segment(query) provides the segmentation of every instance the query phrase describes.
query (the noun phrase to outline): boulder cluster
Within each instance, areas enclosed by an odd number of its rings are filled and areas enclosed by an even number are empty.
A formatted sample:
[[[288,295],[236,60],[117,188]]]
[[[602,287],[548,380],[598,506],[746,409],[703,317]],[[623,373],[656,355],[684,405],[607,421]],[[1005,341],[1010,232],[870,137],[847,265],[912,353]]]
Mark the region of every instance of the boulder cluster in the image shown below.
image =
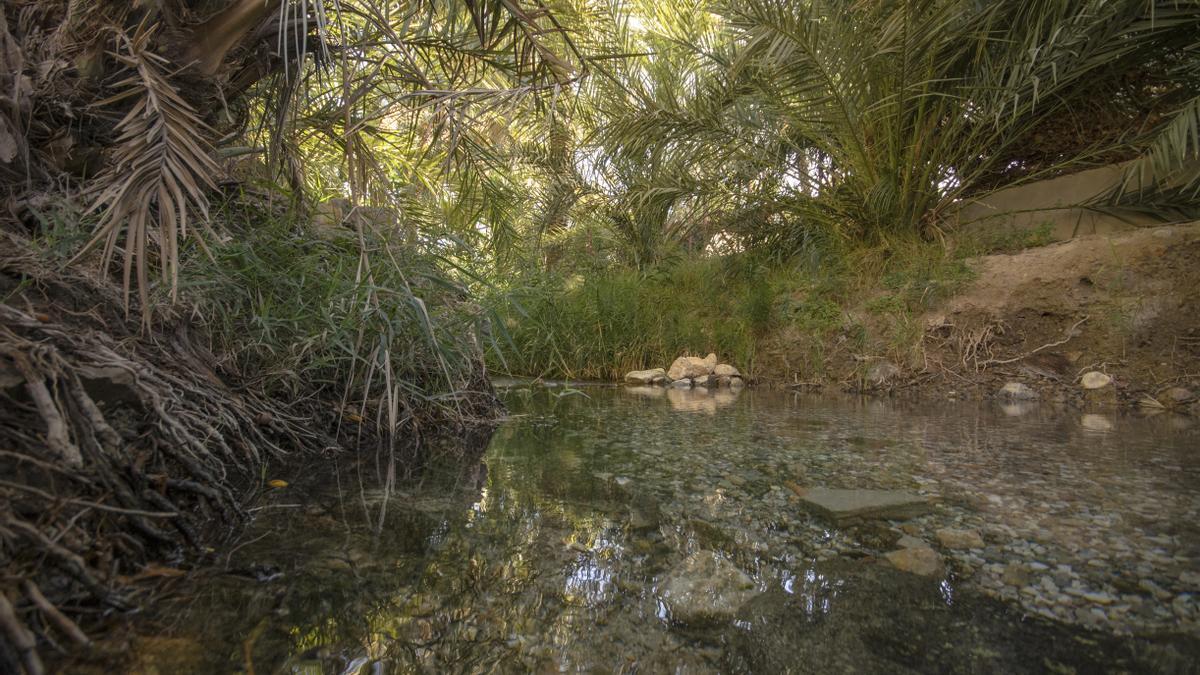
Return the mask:
[[[719,362],[715,354],[711,353],[706,357],[681,356],[672,363],[669,369],[659,368],[628,372],[624,378],[627,384],[671,386],[680,388],[703,387],[727,387],[738,388],[745,385],[745,381],[738,369],[731,365]]]

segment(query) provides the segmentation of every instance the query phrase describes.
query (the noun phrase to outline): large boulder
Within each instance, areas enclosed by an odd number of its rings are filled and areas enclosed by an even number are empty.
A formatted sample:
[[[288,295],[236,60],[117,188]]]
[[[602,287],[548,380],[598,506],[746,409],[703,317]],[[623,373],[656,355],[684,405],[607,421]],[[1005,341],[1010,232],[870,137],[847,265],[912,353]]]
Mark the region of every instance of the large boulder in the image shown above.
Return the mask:
[[[666,377],[666,371],[660,367],[655,369],[632,371],[626,374],[625,379],[626,383],[637,385],[644,385],[656,383],[656,381],[660,381]]]
[[[688,624],[698,624],[728,621],[735,616],[739,607],[757,594],[753,580],[729,561],[712,551],[700,551],[688,557],[670,572],[662,587],[663,598],[670,611],[672,620]]]
[[[667,376],[673,380],[678,380],[686,378],[696,378],[702,376],[711,374],[713,368],[716,364],[709,365],[708,361],[697,357],[681,356],[673,362],[667,372]]]
[[[718,364],[718,359],[715,353],[709,353],[703,360],[705,364],[709,369],[710,374],[713,370]]]

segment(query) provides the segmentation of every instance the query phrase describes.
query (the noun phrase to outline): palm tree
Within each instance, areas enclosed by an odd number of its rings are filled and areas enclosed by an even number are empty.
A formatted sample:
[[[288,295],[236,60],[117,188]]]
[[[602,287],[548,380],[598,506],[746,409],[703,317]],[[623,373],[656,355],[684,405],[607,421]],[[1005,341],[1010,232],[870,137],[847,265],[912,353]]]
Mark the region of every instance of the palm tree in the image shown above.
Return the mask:
[[[411,178],[438,164],[469,172],[488,147],[477,122],[585,75],[585,65],[573,54],[570,38],[544,6],[507,0],[406,2],[360,0],[169,0],[157,3],[61,0],[13,0],[0,9],[5,66],[1,84],[16,95],[0,120],[0,179],[8,192],[23,202],[55,185],[84,185],[92,209],[101,214],[89,247],[100,244],[105,264],[120,251],[126,290],[138,288],[144,313],[149,310],[150,268],[156,263],[163,286],[176,289],[181,247],[187,239],[204,248],[215,236],[209,229],[208,198],[222,176],[218,157],[266,151],[276,170],[297,189],[307,181],[299,168],[306,154],[329,161],[331,147],[340,151],[341,181],[355,200],[384,202],[401,198],[386,187],[396,183],[395,167],[381,164],[378,148],[403,147]]]
[[[948,212],[959,199],[1092,163],[1131,158],[1144,146],[1150,153],[1131,170],[1129,185],[1144,185],[1151,164],[1159,177],[1155,187],[1189,185],[1191,193],[1174,192],[1178,203],[1194,205],[1198,129],[1195,102],[1200,86],[1195,36],[1200,33],[1200,4],[1192,0],[981,2],[974,0],[897,0],[893,2],[750,0],[702,6],[723,23],[718,46],[703,49],[673,77],[698,83],[677,102],[662,96],[636,96],[610,117],[603,134],[611,155],[658,157],[664,152],[698,178],[695,195],[733,214],[755,205],[759,218],[724,219],[746,245],[765,245],[775,251],[797,251],[814,229],[859,241],[939,231]],[[668,172],[643,190],[672,189],[678,181]],[[1124,197],[1148,200],[1148,192],[1129,189]]]

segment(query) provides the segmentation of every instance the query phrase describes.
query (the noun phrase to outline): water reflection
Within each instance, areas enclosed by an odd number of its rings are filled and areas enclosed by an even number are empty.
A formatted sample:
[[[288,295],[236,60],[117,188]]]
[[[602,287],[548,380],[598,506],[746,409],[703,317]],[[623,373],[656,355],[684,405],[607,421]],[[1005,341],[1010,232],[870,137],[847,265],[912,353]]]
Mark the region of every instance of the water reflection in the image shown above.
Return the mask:
[[[719,409],[728,407],[735,403],[741,390],[728,388],[708,389],[701,387],[689,389],[670,388],[666,390],[666,395],[673,410],[684,412],[700,412],[715,415]]]
[[[302,508],[264,509],[225,569],[212,572],[200,590],[169,607],[161,627],[207,646],[197,670],[327,672],[621,671],[674,672],[809,670],[814,663],[833,670],[1027,670],[1062,664],[1085,671],[1100,664],[1139,670],[1142,646],[1113,634],[1136,627],[1196,634],[1197,616],[1188,597],[1200,583],[1200,460],[1196,433],[1158,418],[1068,415],[1035,405],[1013,413],[989,403],[931,407],[914,403],[825,399],[750,391],[633,388],[588,390],[587,398],[534,390],[507,395],[514,419],[498,430],[480,464],[432,472],[391,500],[384,529],[376,536],[364,515],[379,512],[369,464],[302,471],[277,498]],[[759,594],[724,622],[701,626],[675,624],[660,588],[687,556],[710,550],[752,578]],[[798,508],[795,486],[906,489],[939,497],[936,513],[902,524],[874,523],[834,530]],[[986,538],[983,550],[945,551],[950,576],[930,581],[892,570],[877,561],[903,534],[936,545],[936,531],[946,527],[976,529]],[[1091,648],[1076,648],[1080,616],[1096,616]],[[245,572],[264,567],[280,572],[272,582],[260,583]],[[1176,646],[1186,657],[1195,640]]]

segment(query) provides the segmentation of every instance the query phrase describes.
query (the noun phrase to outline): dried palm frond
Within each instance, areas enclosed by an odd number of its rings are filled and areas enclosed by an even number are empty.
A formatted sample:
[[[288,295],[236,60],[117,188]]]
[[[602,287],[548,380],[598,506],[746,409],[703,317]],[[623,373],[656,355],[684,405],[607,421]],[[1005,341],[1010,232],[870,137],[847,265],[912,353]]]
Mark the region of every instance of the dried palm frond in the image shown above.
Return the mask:
[[[132,73],[116,84],[121,92],[95,105],[109,106],[135,98],[135,102],[116,126],[119,136],[113,147],[113,161],[97,178],[89,191],[95,196],[88,210],[102,212],[94,235],[83,252],[103,241],[103,267],[109,267],[124,230],[123,277],[125,308],[128,313],[134,270],[144,319],[148,319],[148,267],[151,243],[157,248],[162,281],[170,284],[172,297],[176,294],[180,239],[188,236],[189,217],[198,213],[200,226],[209,233],[207,191],[214,188],[218,168],[205,137],[210,130],[172,84],[167,60],[146,48],[157,27],[142,25],[132,37],[123,32],[117,33],[123,48],[112,55]],[[203,249],[203,236],[195,237]]]

